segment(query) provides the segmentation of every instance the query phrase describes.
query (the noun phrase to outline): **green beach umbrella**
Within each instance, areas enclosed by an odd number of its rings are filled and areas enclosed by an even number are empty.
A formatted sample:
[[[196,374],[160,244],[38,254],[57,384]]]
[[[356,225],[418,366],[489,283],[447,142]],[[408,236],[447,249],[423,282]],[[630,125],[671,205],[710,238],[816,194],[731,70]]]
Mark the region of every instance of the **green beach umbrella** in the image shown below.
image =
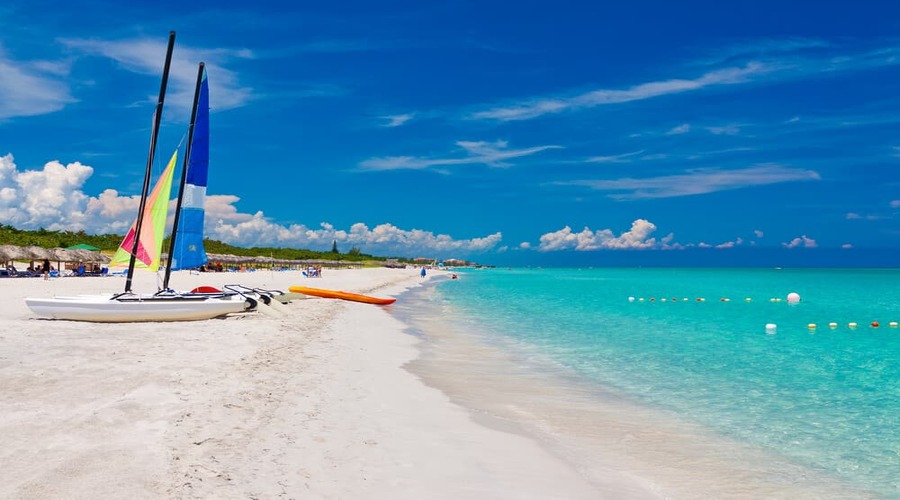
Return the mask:
[[[80,249],[94,251],[98,251],[101,249],[84,243],[80,243],[72,246],[67,247],[67,249],[72,250],[76,250]]]

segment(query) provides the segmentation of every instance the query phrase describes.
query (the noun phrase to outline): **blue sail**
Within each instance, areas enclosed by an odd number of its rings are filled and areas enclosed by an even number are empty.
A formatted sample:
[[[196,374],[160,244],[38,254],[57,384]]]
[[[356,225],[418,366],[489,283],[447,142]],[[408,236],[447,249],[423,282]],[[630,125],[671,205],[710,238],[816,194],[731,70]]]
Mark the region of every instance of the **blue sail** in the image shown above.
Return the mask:
[[[206,72],[204,68],[198,95],[196,116],[190,148],[190,154],[185,183],[183,187],[183,197],[175,239],[175,244],[172,257],[172,270],[193,269],[206,264],[208,260],[203,241],[205,212],[204,207],[207,186],[209,159],[209,90]]]

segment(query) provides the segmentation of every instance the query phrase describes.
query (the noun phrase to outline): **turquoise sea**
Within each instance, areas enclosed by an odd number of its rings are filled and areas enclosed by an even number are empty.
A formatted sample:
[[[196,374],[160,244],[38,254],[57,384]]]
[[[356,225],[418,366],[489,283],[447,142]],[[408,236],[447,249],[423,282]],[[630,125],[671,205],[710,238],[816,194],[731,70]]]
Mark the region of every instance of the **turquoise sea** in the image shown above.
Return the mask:
[[[821,489],[809,497],[900,498],[900,329],[890,323],[900,321],[900,269],[761,269],[633,268],[554,269],[496,268],[455,271],[460,279],[436,279],[398,303],[398,311],[422,340],[423,356],[410,369],[476,414],[533,435],[586,471],[598,461],[627,475],[648,476],[656,491],[679,491],[701,496],[727,491],[736,496],[790,497],[791,488],[806,492],[812,483]],[[745,481],[746,485],[718,484],[704,475],[720,466],[724,483]],[[787,302],[790,292],[800,295],[799,303]],[[599,458],[598,449],[612,453]],[[647,436],[647,427],[660,432]],[[584,447],[592,439],[597,448]]]

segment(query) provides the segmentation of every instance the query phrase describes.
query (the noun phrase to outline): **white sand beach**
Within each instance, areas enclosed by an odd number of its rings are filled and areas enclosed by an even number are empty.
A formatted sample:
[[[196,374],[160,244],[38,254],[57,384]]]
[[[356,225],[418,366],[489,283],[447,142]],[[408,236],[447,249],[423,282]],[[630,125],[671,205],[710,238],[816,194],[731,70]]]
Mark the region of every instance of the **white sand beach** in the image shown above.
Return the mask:
[[[23,298],[121,291],[125,283],[122,277],[65,277],[46,281],[40,278],[0,279],[0,408],[0,499],[104,498],[596,498],[599,492],[576,469],[527,437],[478,424],[469,413],[402,367],[417,356],[416,339],[383,307],[316,297],[292,301],[283,318],[248,312],[199,322],[103,324],[40,319],[26,307]],[[304,285],[391,297],[422,282],[416,270],[369,269],[326,271],[321,279],[306,279],[298,272],[174,274],[172,284],[179,289],[230,284],[286,290],[290,285]],[[134,291],[155,292],[155,274],[137,273]]]
[[[27,308],[23,298],[123,291],[123,277],[0,278],[0,471],[0,499],[190,498],[217,499],[325,498],[457,499],[730,498],[872,498],[867,494],[756,449],[715,436],[678,418],[593,389],[586,392],[514,360],[499,347],[474,343],[466,335],[449,335],[453,318],[424,316],[404,317],[402,307],[428,299],[431,288],[386,307],[317,297],[293,300],[279,317],[255,312],[202,321],[164,323],[92,323],[40,319]],[[300,272],[174,273],[172,283],[177,289],[234,284],[282,290],[297,284],[388,297],[425,283],[416,270],[380,269],[325,271],[323,278],[307,279]],[[138,272],[133,289],[137,292],[156,291],[156,275]]]

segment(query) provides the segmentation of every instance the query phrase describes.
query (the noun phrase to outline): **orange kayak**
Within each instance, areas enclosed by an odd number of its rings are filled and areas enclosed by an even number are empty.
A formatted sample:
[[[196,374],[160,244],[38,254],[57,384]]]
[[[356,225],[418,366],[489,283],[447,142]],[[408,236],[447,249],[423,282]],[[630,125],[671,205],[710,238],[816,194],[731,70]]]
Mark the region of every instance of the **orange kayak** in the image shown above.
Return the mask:
[[[341,291],[315,288],[300,286],[290,286],[289,291],[295,293],[299,293],[312,296],[328,298],[335,298],[352,301],[381,305],[393,304],[397,300],[394,298],[381,298],[359,294]]]

